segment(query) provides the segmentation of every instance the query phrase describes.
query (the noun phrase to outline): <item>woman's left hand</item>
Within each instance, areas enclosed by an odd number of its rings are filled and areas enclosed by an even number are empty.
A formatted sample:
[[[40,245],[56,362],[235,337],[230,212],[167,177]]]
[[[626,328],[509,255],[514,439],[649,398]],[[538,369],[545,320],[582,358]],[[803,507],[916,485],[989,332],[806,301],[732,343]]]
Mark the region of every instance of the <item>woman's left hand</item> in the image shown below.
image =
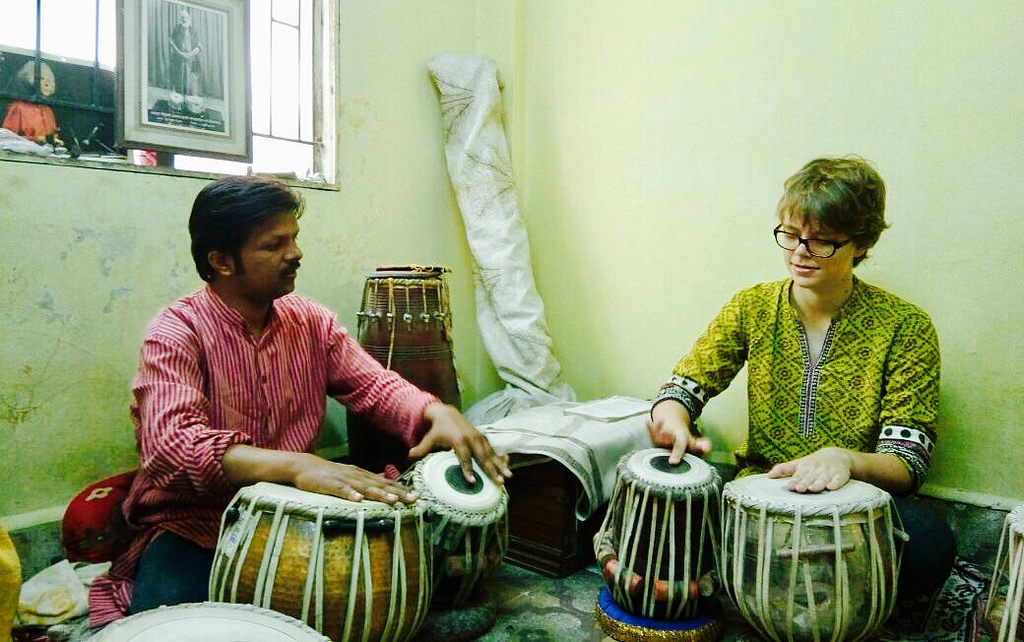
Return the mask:
[[[455,406],[437,402],[427,406],[424,412],[424,418],[429,424],[429,429],[420,442],[408,452],[409,457],[414,459],[422,457],[434,450],[450,448],[454,451],[460,463],[464,477],[470,484],[475,482],[471,461],[475,459],[486,474],[496,483],[500,485],[513,474],[508,466],[508,456],[496,453],[485,436],[470,424]]]
[[[788,489],[802,493],[808,492],[815,493],[825,490],[836,490],[846,484],[851,478],[851,471],[854,465],[854,453],[846,449],[835,447],[826,447],[806,456],[776,465],[768,472],[768,476],[773,478],[790,477]]]

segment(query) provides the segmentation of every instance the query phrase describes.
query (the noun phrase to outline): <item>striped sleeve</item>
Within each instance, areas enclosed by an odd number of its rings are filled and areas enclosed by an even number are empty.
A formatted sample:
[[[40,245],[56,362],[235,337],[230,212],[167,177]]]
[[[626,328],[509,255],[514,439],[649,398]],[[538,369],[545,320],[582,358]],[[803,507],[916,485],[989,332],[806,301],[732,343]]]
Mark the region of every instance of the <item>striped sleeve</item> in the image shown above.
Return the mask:
[[[406,380],[394,371],[385,368],[362,348],[348,333],[346,329],[332,316],[327,358],[328,393],[353,412],[366,415],[375,425],[380,426],[400,439],[410,447],[419,442],[427,429],[422,415],[427,405],[439,401],[437,397],[422,390]]]
[[[251,438],[243,432],[231,430],[215,430],[209,427],[209,401],[205,396],[198,339],[171,323],[165,317],[156,319],[142,346],[139,371],[134,382],[132,412],[135,422],[141,467],[156,488],[170,492],[220,495],[233,493],[235,487],[227,480],[221,462],[225,450],[233,444],[251,443]]]

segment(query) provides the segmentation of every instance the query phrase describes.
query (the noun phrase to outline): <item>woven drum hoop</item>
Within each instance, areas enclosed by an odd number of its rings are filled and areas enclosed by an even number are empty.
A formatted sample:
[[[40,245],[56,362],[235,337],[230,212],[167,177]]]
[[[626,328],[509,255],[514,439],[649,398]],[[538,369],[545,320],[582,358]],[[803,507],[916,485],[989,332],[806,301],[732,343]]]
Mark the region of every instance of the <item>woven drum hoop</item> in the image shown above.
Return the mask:
[[[96,642],[161,642],[186,639],[196,642],[217,642],[228,639],[252,642],[330,642],[329,638],[320,634],[299,620],[275,611],[247,604],[232,604],[217,602],[204,602],[161,607],[114,621],[89,640]]]
[[[723,490],[723,498],[726,504],[735,505],[739,508],[765,508],[777,514],[794,514],[798,511],[802,516],[807,516],[860,513],[872,509],[880,509],[889,504],[891,497],[889,493],[873,485],[855,480],[850,480],[838,490],[815,493],[799,493],[787,490],[788,478],[769,478],[765,473],[736,479],[725,484]]]
[[[648,491],[651,495],[671,500],[681,499],[690,496],[702,496],[713,492],[717,494],[722,485],[721,478],[716,470],[698,457],[688,454],[684,455],[683,461],[690,465],[690,470],[681,474],[662,473],[650,467],[649,461],[658,456],[667,456],[669,451],[659,448],[649,448],[625,455],[618,461],[617,472],[619,481],[635,487],[639,486]]]
[[[656,628],[628,622],[618,619],[608,612],[602,602],[602,597],[609,589],[603,589],[595,604],[594,613],[600,627],[608,636],[621,642],[641,642],[649,640],[663,640],[673,642],[709,642],[720,639],[724,631],[722,621],[717,618],[708,618],[707,622],[701,626],[685,628],[660,627]],[[661,624],[672,624],[672,621],[656,621]],[[681,625],[685,620],[678,620]]]
[[[428,512],[432,512],[447,518],[451,521],[466,526],[485,526],[496,522],[507,512],[508,498],[506,490],[493,482],[480,468],[475,461],[472,463],[474,475],[483,485],[483,489],[477,494],[463,494],[451,488],[444,479],[445,473],[450,466],[459,466],[458,459],[452,451],[443,451],[429,454],[414,466],[408,476],[413,489],[420,494]]]
[[[1024,536],[1024,505],[1021,505],[1014,508],[1008,513],[1005,521],[1007,526],[1016,536],[1020,537]]]
[[[272,512],[283,502],[290,515],[302,517],[315,521],[320,510],[323,509],[325,517],[355,520],[362,514],[364,519],[394,519],[397,515],[405,522],[422,514],[426,510],[418,501],[410,506],[400,502],[392,505],[377,501],[366,499],[356,502],[328,495],[299,490],[293,487],[267,482],[257,482],[238,491],[230,504],[234,506],[240,502],[244,502],[258,508]]]

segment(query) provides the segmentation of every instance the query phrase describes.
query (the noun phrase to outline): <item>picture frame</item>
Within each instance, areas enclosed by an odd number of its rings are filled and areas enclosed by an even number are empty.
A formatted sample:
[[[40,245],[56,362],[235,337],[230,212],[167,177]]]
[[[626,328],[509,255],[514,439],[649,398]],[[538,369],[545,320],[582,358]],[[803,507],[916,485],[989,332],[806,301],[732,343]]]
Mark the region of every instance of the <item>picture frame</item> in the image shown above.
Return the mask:
[[[252,162],[248,2],[244,0],[117,0],[119,104],[117,123],[117,141],[119,146],[174,152]]]

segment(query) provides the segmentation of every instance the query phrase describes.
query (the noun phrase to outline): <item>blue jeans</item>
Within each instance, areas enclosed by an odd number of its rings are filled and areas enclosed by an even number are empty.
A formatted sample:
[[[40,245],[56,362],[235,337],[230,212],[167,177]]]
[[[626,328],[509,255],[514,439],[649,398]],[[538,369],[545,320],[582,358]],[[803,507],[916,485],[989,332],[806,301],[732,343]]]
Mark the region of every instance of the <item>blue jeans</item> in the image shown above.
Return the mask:
[[[901,567],[897,590],[900,599],[911,599],[922,596],[931,596],[942,587],[951,572],[957,552],[956,538],[950,526],[935,511],[913,499],[894,497],[895,506],[910,539],[903,548]]]
[[[190,540],[169,532],[165,532],[155,538],[146,549],[139,560],[131,601],[131,613],[137,613],[161,606],[208,601],[208,583],[215,551],[205,549]]]

